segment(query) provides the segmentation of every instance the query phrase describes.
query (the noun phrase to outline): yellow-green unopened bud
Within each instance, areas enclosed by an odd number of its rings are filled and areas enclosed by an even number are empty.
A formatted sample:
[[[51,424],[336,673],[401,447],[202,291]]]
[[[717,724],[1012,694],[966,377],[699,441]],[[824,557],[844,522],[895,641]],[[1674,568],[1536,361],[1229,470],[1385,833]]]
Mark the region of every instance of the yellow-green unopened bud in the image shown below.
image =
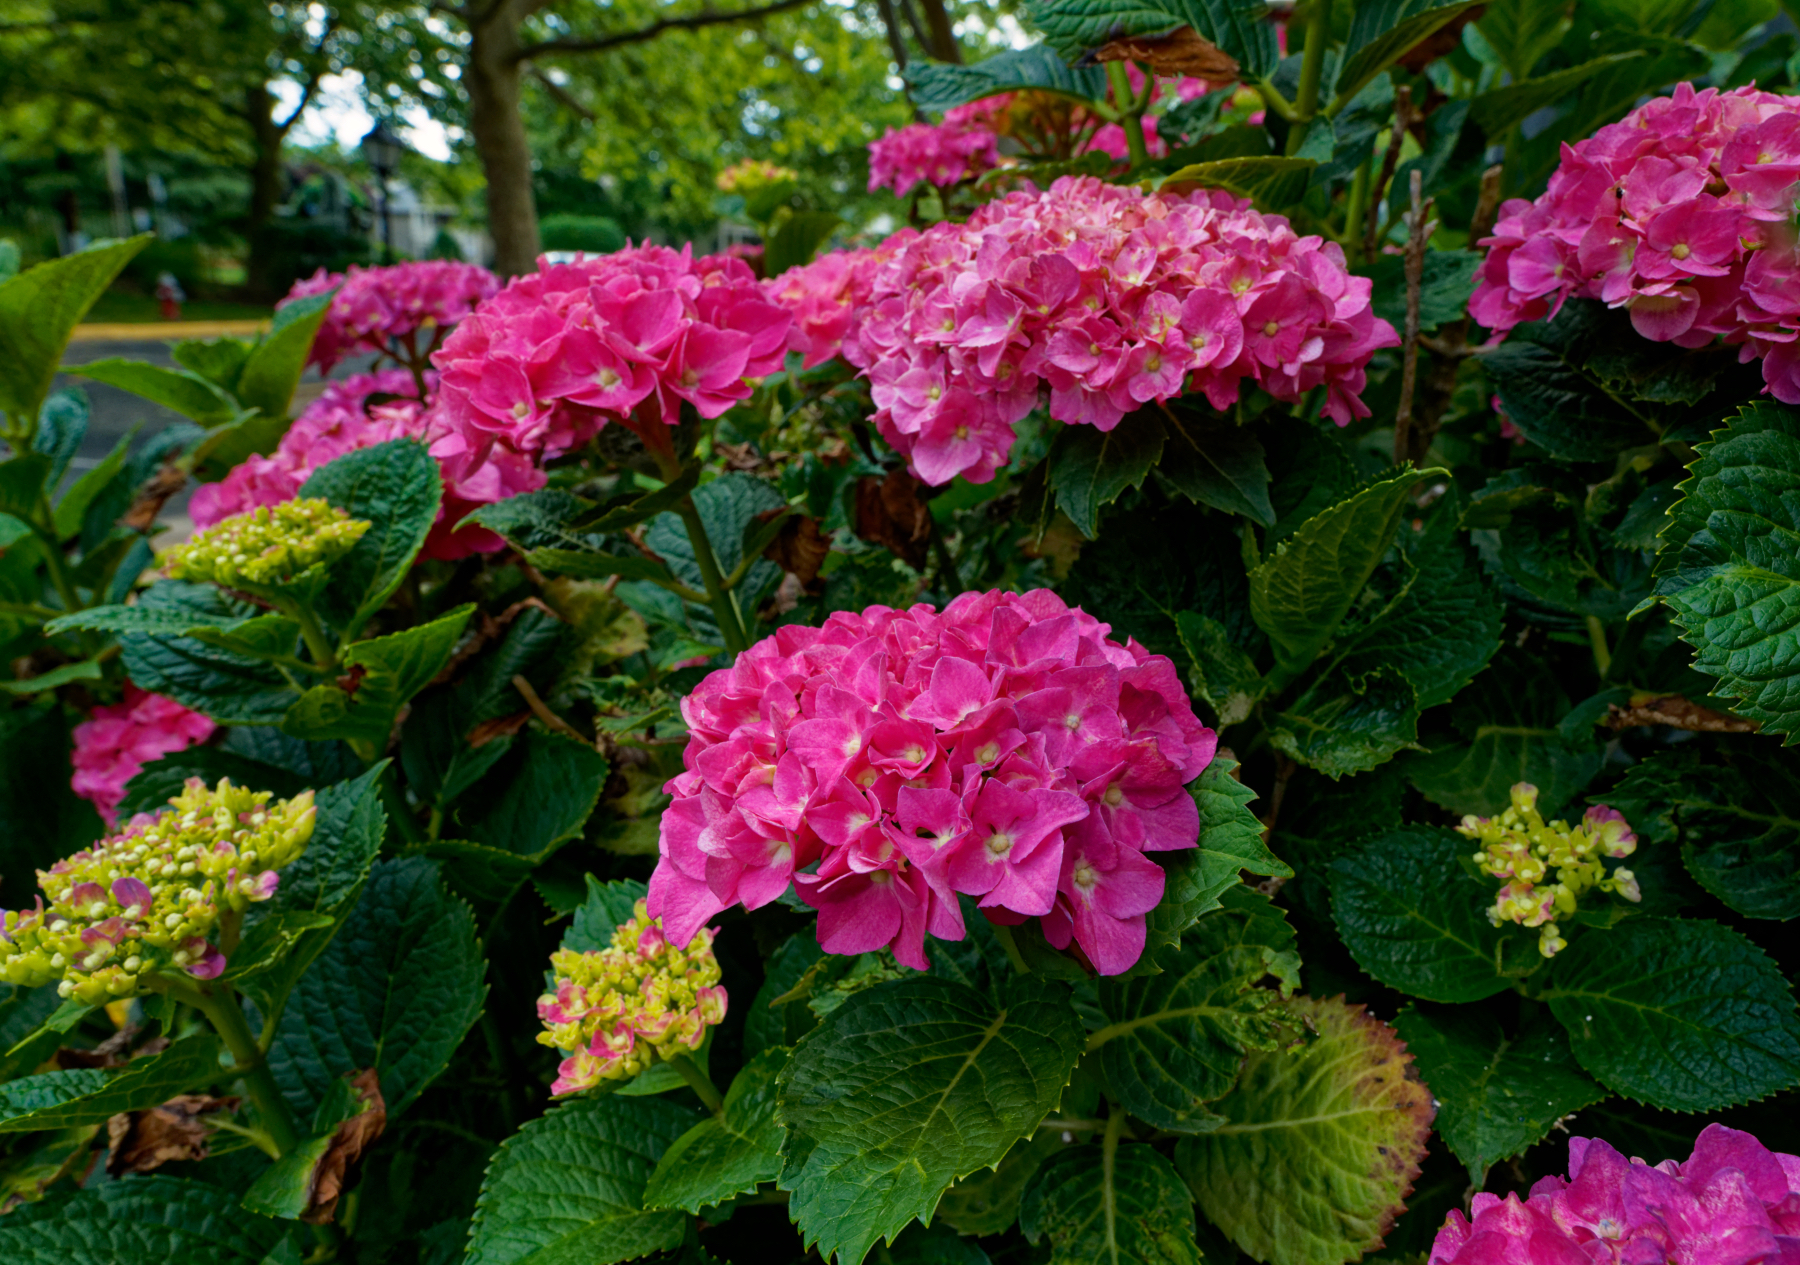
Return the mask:
[[[175,579],[213,582],[226,587],[275,586],[291,581],[312,567],[332,563],[348,552],[372,524],[354,518],[320,498],[297,499],[235,515],[161,553],[159,561],[164,573]]]
[[[211,980],[223,970],[226,959],[212,941],[221,918],[274,895],[280,870],[299,855],[312,835],[315,813],[312,791],[271,805],[269,792],[254,792],[223,780],[211,790],[196,777],[156,816],[140,815],[123,830],[37,874],[42,892],[33,910],[0,911],[0,981],[34,987],[56,982],[63,997],[95,1004],[145,991],[145,977],[161,974]]]
[[[1613,892],[1634,903],[1641,898],[1637,880],[1631,870],[1617,867],[1609,876],[1601,858],[1623,858],[1636,850],[1636,838],[1620,813],[1601,805],[1590,807],[1575,827],[1562,820],[1546,822],[1537,809],[1538,788],[1525,782],[1512,787],[1510,806],[1495,818],[1465,817],[1457,830],[1481,845],[1472,858],[1485,873],[1505,881],[1487,915],[1494,926],[1507,921],[1540,929],[1540,953],[1549,958],[1566,946],[1556,922],[1576,914],[1579,898],[1590,889]]]
[[[609,949],[581,953],[563,949],[552,955],[556,991],[538,999],[538,1012],[547,1029],[537,1039],[570,1055],[562,1062],[552,1093],[560,1095],[591,1088],[603,1080],[632,1078],[655,1063],[700,1046],[706,1028],[723,1020],[727,1000],[716,958],[711,950],[713,931],[701,928],[685,950],[673,947],[662,933],[659,920],[648,917],[645,901],[639,900],[634,917],[616,928]]]

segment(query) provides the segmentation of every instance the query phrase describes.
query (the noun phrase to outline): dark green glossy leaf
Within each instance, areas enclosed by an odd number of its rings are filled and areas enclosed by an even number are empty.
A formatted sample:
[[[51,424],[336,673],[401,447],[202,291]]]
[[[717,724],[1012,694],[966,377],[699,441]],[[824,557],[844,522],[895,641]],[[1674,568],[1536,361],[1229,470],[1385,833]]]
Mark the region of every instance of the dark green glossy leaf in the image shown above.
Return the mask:
[[[1413,685],[1395,666],[1380,666],[1355,679],[1340,670],[1323,677],[1287,709],[1270,717],[1270,739],[1275,748],[1303,765],[1335,778],[1365,772],[1382,764],[1401,751],[1415,747],[1420,703]]]
[[[444,669],[475,607],[470,603],[434,620],[397,633],[350,644],[341,655],[343,674],[310,689],[290,706],[281,723],[285,732],[306,740],[343,739],[385,746],[400,709]]]
[[[78,375],[125,390],[189,418],[203,426],[218,425],[235,419],[240,411],[235,401],[212,382],[199,374],[138,361],[110,358],[86,362],[75,369]]]
[[[590,874],[586,877],[587,899],[576,912],[560,947],[577,952],[601,951],[609,947],[616,927],[634,918],[636,902],[647,896],[647,884],[636,880],[620,880],[604,883]],[[787,1042],[777,1041],[770,1044],[783,1045]],[[775,969],[771,964],[771,979]]]
[[[692,1213],[741,1193],[752,1193],[761,1182],[773,1182],[780,1173],[783,1130],[776,1117],[776,1077],[788,1056],[786,1050],[767,1050],[748,1062],[738,1073],[725,1096],[723,1118],[710,1118],[696,1125],[667,1148],[650,1177],[644,1196],[645,1208],[678,1208]]]
[[[1791,986],[1777,965],[1741,933],[1708,921],[1639,916],[1607,931],[1586,930],[1556,957],[1547,998],[1554,1015],[1568,1030],[1577,1061],[1606,1088],[1653,1106],[1682,1111],[1708,1111],[1766,1096],[1800,1081],[1800,1023]]]
[[[1124,34],[1162,34],[1181,26],[1192,26],[1196,32],[1237,61],[1245,77],[1253,80],[1271,74],[1280,56],[1272,27],[1266,20],[1268,6],[1260,0],[1030,0],[1026,8],[1032,24],[1045,33],[1047,42],[1071,62],[1078,61],[1084,53]]]
[[[1124,1144],[1109,1158],[1099,1145],[1089,1144],[1064,1149],[1038,1168],[1020,1202],[1020,1229],[1033,1244],[1047,1237],[1051,1244],[1050,1265],[1085,1265],[1089,1262],[1130,1262],[1134,1265],[1199,1265],[1201,1255],[1194,1236],[1192,1197],[1169,1161],[1148,1145]]]
[[[240,370],[236,390],[237,399],[245,409],[258,409],[264,418],[285,420],[314,338],[327,313],[333,296],[330,292],[290,301],[276,311],[270,330],[250,352]]]
[[[300,496],[321,497],[354,517],[373,523],[347,555],[332,567],[332,581],[318,601],[319,612],[347,636],[353,636],[400,586],[434,524],[441,501],[441,480],[436,462],[421,441],[402,439],[351,452],[314,471],[300,490]]]
[[[1371,80],[1415,46],[1481,4],[1484,0],[1458,0],[1454,3],[1428,7],[1419,0],[1365,0],[1355,10],[1337,79],[1332,112],[1339,110]]]
[[[1275,514],[1269,500],[1269,476],[1263,448],[1252,428],[1239,426],[1223,418],[1174,405],[1161,420],[1167,438],[1156,467],[1157,476],[1193,501],[1252,519],[1266,527],[1275,524]]]
[[[115,243],[103,244],[52,260],[0,281],[0,411],[22,420],[35,418],[49,391],[73,328],[126,265],[152,238],[148,234]]]
[[[1012,49],[967,65],[938,62],[911,63],[905,72],[919,108],[931,111],[943,111],[998,93],[1025,90],[1048,92],[1082,101],[1101,101],[1108,95],[1105,69],[1097,67],[1071,69],[1066,60],[1044,44],[1020,49]]]
[[[287,1230],[286,1225],[239,1209],[237,1191],[211,1184],[156,1176],[100,1181],[87,1188],[20,1206],[0,1220],[0,1257],[13,1265],[113,1265],[118,1262],[182,1262],[186,1265],[264,1265]]]
[[[85,1068],[48,1072],[0,1084],[0,1134],[55,1129],[103,1122],[114,1114],[152,1107],[178,1094],[209,1086],[221,1078],[219,1041],[210,1031],[181,1040],[161,1053],[138,1058],[117,1069]]]

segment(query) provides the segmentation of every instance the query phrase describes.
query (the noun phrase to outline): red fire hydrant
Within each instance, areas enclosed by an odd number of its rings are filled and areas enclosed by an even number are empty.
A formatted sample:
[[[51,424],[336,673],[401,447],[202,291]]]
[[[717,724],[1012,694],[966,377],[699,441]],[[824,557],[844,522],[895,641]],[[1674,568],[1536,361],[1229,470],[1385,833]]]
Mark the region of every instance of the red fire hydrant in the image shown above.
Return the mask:
[[[174,273],[166,271],[160,274],[155,291],[155,296],[159,302],[161,318],[166,321],[178,321],[182,319],[181,304],[185,299],[186,295]]]

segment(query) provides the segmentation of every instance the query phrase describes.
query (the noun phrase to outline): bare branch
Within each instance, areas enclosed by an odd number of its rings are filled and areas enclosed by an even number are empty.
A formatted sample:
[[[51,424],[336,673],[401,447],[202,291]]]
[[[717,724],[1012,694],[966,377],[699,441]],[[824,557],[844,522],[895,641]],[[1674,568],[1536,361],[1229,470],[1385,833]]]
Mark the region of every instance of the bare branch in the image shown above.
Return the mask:
[[[1409,231],[1404,259],[1407,305],[1405,325],[1403,372],[1395,423],[1394,460],[1399,465],[1413,457],[1412,414],[1417,371],[1423,265],[1428,240],[1437,227],[1437,221],[1428,219],[1435,201],[1434,197],[1421,200],[1422,173],[1415,168],[1410,174],[1410,197],[1412,209],[1402,217]]]
[[[529,73],[557,102],[590,123],[595,121],[595,114],[537,67],[529,67]]]
[[[695,30],[710,26],[754,20],[802,7],[811,0],[774,0],[774,2],[752,9],[720,13],[702,13],[683,18],[663,19],[637,30],[591,39],[565,39],[548,41],[522,48],[514,54],[515,60],[527,60],[550,56],[599,52],[652,40],[671,30]]]

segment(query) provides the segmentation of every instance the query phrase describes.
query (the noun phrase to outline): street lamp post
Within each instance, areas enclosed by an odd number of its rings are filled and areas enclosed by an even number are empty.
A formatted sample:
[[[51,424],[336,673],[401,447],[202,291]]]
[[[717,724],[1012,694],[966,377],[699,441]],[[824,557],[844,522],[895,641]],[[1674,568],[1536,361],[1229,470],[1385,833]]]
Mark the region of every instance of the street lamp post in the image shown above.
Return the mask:
[[[388,179],[397,168],[404,147],[401,141],[386,129],[385,125],[378,121],[360,143],[360,150],[365,160],[376,175],[380,201],[381,233],[384,263],[393,263],[392,235],[389,208]]]

